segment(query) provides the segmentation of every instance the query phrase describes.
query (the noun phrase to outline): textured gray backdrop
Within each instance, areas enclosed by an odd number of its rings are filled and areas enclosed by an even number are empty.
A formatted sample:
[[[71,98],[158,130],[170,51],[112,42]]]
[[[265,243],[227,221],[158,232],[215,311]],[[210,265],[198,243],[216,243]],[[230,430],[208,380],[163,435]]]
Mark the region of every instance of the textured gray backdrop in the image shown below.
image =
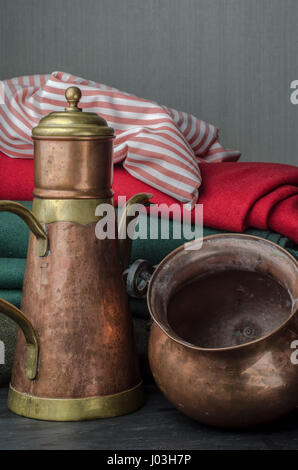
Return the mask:
[[[298,164],[298,106],[290,103],[290,82],[298,78],[298,0],[0,0],[0,79],[26,74],[41,73],[62,70],[114,86],[194,114],[220,127],[222,143],[243,151],[243,160],[271,161]]]

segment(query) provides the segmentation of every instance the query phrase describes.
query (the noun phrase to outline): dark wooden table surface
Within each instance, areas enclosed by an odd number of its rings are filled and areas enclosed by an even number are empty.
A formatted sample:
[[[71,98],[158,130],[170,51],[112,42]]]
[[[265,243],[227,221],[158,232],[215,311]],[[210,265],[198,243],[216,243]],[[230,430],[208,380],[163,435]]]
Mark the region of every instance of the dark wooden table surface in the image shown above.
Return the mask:
[[[112,419],[69,423],[46,422],[28,419],[17,416],[9,412],[6,407],[7,389],[0,389],[0,449],[91,449],[124,450],[157,449],[155,450],[234,449],[252,450],[261,449],[298,449],[298,409],[278,422],[247,431],[223,430],[207,427],[189,419],[178,412],[162,395],[154,385],[146,385],[146,392],[147,400],[145,406],[140,410],[132,414]]]

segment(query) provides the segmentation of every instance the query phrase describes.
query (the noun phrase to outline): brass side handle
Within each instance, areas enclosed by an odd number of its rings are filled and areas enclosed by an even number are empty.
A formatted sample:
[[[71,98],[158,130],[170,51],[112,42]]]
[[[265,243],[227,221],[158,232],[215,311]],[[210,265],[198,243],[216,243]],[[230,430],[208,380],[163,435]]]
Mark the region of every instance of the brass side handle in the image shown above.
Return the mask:
[[[129,212],[130,207],[134,204],[141,204],[146,205],[150,204],[150,200],[153,196],[152,194],[144,193],[138,193],[130,198],[122,210],[118,228],[118,233],[119,245],[120,257],[122,264],[123,269],[126,269],[128,266],[130,257],[132,241],[127,235],[127,227],[131,221],[135,219],[137,215],[130,215]]]
[[[35,236],[37,240],[37,255],[41,257],[45,255],[48,250],[48,237],[46,233],[41,224],[32,212],[23,205],[13,201],[2,200],[0,203],[0,211],[4,211],[11,212],[19,216],[24,221]]]
[[[27,343],[26,350],[26,362],[25,371],[27,378],[31,380],[35,379],[37,374],[38,362],[38,356],[39,350],[37,338],[34,328],[31,323],[18,308],[1,298],[0,299],[0,312],[15,321],[22,330],[24,334]]]

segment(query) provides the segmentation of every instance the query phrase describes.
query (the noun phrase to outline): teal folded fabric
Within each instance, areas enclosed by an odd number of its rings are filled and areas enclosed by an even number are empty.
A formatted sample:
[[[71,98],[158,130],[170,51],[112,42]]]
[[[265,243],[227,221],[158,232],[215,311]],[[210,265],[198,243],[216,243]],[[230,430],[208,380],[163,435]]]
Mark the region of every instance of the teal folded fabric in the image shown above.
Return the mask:
[[[27,226],[23,220],[15,214],[8,212],[0,212],[0,258],[26,258],[28,241],[29,237],[29,230]],[[32,202],[24,201],[26,202],[21,202],[24,206],[30,209],[32,208]]]
[[[12,303],[14,305],[19,308],[20,308],[22,295],[22,289],[0,289],[0,298],[2,298],[8,302]],[[0,311],[1,313],[1,309]]]
[[[148,260],[153,265],[158,263],[173,250],[189,240],[183,237],[179,239],[174,239],[173,235],[175,227],[178,222],[170,221],[169,230],[169,239],[149,239],[151,238],[143,239],[139,238],[133,241],[132,246],[131,262],[140,258]],[[290,253],[298,259],[298,246],[294,244],[291,240],[279,234],[269,231],[263,231],[255,229],[249,229],[244,232],[252,235],[261,237],[269,240],[288,250]],[[209,227],[203,227],[203,235],[204,237],[217,234],[226,233],[226,231],[214,229]],[[142,218],[147,217],[142,214],[140,216],[140,223],[142,223]],[[158,224],[160,234],[160,230],[161,220],[159,219]],[[147,220],[147,228],[149,224]]]
[[[26,258],[29,230],[25,223],[17,215],[7,212],[0,212],[0,258]],[[175,239],[173,235],[176,222],[170,221],[169,228],[169,239],[167,240],[149,238],[145,239],[138,238],[133,241],[131,261],[140,258],[147,259],[153,264],[157,264],[171,251],[187,241],[183,236],[181,239]],[[246,233],[262,237],[273,241],[288,250],[298,259],[298,246],[285,237],[273,232],[253,229],[248,229]],[[225,231],[204,227],[204,236],[221,233]],[[140,214],[140,224],[146,223],[149,232],[148,216]],[[30,209],[32,208],[32,202],[20,202]],[[161,221],[159,218],[158,223],[158,229],[160,234]]]
[[[24,275],[26,264],[26,258],[0,258],[0,289],[22,289]]]

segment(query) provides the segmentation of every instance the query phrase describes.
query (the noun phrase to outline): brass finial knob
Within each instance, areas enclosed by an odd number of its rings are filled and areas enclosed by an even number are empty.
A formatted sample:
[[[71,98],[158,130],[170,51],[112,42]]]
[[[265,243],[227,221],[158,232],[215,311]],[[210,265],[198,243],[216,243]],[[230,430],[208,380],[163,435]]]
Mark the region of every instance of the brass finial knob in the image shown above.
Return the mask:
[[[65,111],[81,111],[81,109],[77,107],[82,95],[81,90],[77,87],[72,86],[68,88],[67,87],[65,94],[65,96],[69,104],[69,107],[65,109],[67,110]]]

